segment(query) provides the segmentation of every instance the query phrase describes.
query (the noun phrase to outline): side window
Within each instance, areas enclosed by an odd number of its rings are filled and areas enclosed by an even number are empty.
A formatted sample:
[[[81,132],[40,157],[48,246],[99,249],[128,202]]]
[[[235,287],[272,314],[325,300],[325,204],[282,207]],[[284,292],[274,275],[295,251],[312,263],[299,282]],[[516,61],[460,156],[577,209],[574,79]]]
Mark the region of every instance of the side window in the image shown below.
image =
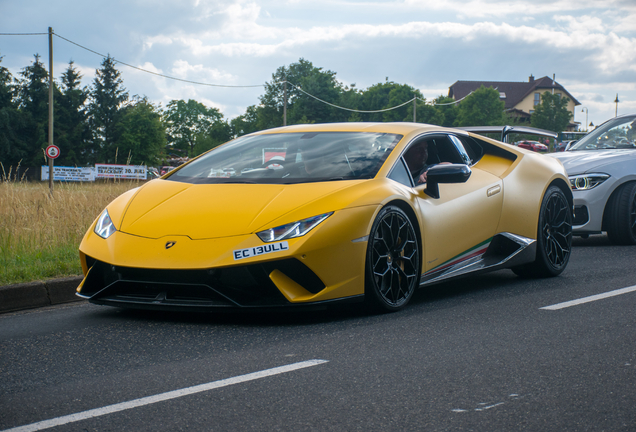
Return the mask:
[[[442,163],[466,163],[457,146],[451,139],[452,136],[442,136],[444,137],[439,137],[429,140],[429,147],[428,164],[430,165]]]
[[[391,171],[388,177],[393,180],[404,185],[411,187],[413,186],[411,176],[405,165],[404,159],[400,158],[395,165]]]
[[[460,138],[465,148],[472,160],[473,164],[476,164],[483,156],[485,152],[483,147],[478,140],[476,140],[471,137]]]
[[[450,135],[449,137],[451,141],[452,141],[456,148],[459,153],[463,163],[470,166],[473,162],[472,159],[467,152],[463,144],[459,138],[453,135]]]
[[[453,136],[454,140],[458,146],[463,149],[459,151],[464,153],[469,157],[470,161],[469,165],[474,165],[480,160],[484,153],[482,146],[475,140],[471,137],[457,136]]]
[[[406,164],[406,168],[413,180],[414,184],[418,183],[417,179],[432,166],[442,163],[466,163],[460,153],[455,143],[451,141],[448,135],[438,136],[428,136],[414,140],[410,145],[407,151],[404,153],[403,158]]]

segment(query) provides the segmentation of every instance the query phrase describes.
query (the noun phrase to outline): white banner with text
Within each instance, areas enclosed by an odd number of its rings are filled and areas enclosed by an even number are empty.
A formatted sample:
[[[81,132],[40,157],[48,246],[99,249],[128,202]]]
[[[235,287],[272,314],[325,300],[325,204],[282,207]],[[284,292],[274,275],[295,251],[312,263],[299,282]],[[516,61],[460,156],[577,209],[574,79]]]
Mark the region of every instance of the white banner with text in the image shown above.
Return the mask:
[[[54,166],[53,171],[53,181],[67,181],[86,182],[95,181],[95,167],[76,167]],[[49,166],[41,166],[41,181],[49,181]]]
[[[129,179],[146,180],[147,176],[147,166],[118,165],[112,164],[96,164],[95,166],[97,179],[109,178],[124,179]]]

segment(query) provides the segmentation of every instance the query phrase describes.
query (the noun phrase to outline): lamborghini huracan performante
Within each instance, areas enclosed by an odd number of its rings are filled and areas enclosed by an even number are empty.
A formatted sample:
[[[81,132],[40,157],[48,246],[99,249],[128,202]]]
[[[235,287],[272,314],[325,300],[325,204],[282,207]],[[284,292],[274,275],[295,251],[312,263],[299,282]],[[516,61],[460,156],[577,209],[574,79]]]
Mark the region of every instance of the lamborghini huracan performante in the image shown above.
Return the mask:
[[[79,245],[84,277],[76,293],[96,304],[135,308],[208,311],[231,309],[324,307],[336,302],[364,301],[375,311],[396,311],[407,305],[417,287],[481,272],[507,268],[524,277],[558,276],[567,266],[571,251],[572,194],[566,173],[560,161],[467,132],[414,123],[349,123],[301,125],[272,129],[240,137],[202,155],[172,171],[116,198],[97,218]]]

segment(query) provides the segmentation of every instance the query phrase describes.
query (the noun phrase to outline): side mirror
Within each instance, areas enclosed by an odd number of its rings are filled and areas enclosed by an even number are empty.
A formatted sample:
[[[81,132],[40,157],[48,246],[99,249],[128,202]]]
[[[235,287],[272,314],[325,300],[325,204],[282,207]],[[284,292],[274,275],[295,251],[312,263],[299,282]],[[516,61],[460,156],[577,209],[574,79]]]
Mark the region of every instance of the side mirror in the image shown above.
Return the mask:
[[[464,164],[441,164],[431,167],[427,172],[427,179],[425,193],[433,198],[437,199],[440,198],[438,183],[463,183],[467,181],[471,175],[472,172],[469,166]]]

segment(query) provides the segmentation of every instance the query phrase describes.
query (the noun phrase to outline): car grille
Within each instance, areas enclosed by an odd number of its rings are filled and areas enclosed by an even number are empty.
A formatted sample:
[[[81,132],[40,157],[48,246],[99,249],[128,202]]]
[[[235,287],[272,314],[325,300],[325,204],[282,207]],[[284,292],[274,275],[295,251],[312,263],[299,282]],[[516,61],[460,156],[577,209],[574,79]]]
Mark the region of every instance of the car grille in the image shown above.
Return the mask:
[[[294,258],[258,264],[233,267],[193,270],[144,269],[115,266],[87,257],[87,261],[90,271],[80,293],[95,303],[128,306],[132,305],[173,309],[196,307],[231,307],[278,306],[290,304],[268,276],[272,271],[278,270],[313,294],[325,288],[324,283],[306,266]]]

